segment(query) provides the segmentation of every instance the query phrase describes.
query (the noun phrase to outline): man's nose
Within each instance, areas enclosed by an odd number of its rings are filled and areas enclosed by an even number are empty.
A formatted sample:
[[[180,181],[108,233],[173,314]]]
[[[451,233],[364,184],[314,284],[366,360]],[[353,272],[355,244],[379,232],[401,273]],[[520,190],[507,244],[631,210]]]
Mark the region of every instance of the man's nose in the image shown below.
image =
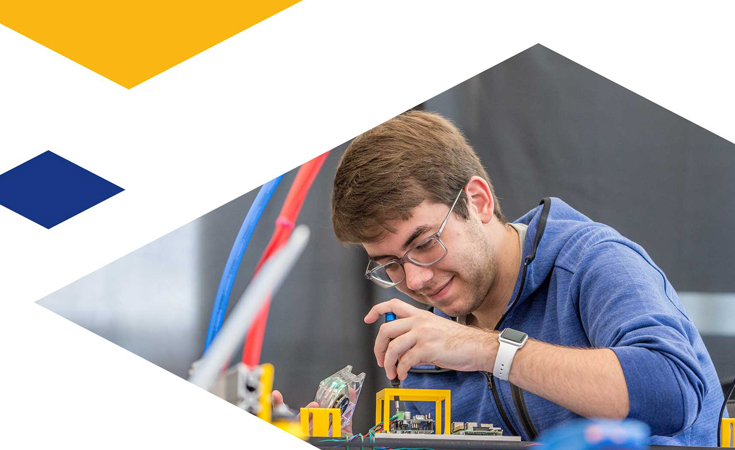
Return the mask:
[[[406,262],[404,265],[404,270],[406,274],[406,279],[405,279],[407,288],[413,291],[419,291],[433,278],[433,270],[429,267],[424,267],[416,265],[410,262]]]

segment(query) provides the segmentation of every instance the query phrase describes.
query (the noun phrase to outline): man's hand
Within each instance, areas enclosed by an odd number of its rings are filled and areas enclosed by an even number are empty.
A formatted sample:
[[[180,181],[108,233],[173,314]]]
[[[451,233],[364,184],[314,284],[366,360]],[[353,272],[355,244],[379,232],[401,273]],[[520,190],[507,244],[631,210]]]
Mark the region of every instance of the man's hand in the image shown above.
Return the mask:
[[[430,312],[416,308],[398,299],[393,299],[374,306],[363,320],[369,324],[376,322],[381,316],[388,312],[394,312],[399,319],[385,323],[381,327],[375,342],[374,351],[378,365],[384,368],[388,379],[397,377],[404,381],[411,366],[422,364],[430,364],[459,371],[467,371],[492,370],[498,344],[497,333],[463,325],[440,317]]]
[[[509,377],[511,383],[585,417],[625,418],[629,412],[628,390],[621,365],[615,353],[608,348],[592,349],[567,348],[530,339],[515,356]],[[364,319],[366,323],[374,323],[386,312],[394,312],[399,319],[382,324],[373,349],[379,366],[383,366],[389,379],[393,379],[397,374],[400,380],[404,380],[410,367],[424,363],[460,371],[483,371],[492,372],[498,347],[498,333],[459,324],[414,307],[397,299],[375,305]]]
[[[285,404],[282,393],[277,390],[272,390],[272,405],[274,409],[281,406]],[[304,407],[309,408],[319,408],[319,404],[315,401],[313,401]]]

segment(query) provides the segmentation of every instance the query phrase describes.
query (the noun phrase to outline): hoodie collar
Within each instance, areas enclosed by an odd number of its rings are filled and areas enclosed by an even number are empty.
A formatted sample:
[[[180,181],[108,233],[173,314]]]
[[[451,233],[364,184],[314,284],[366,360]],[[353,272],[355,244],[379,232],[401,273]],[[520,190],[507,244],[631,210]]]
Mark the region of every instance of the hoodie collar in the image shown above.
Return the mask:
[[[562,250],[572,235],[578,231],[581,227],[585,227],[592,223],[590,219],[577,211],[560,199],[551,197],[544,199],[539,205],[515,221],[517,223],[523,223],[528,225],[524,245],[522,262],[511,299],[505,313],[524,301],[541,286],[551,273]],[[530,259],[526,269],[525,280],[522,287],[524,265]],[[548,212],[544,218],[544,208],[548,201]],[[519,289],[522,289],[519,296]]]

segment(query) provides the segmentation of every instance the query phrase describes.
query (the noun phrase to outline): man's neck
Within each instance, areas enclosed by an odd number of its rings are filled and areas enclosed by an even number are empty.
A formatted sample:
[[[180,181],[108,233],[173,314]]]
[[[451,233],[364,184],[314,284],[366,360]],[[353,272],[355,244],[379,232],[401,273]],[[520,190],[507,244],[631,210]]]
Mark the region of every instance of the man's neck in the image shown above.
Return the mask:
[[[467,324],[487,329],[493,329],[502,316],[510,301],[517,279],[522,258],[518,232],[514,227],[504,224],[505,230],[496,254],[499,258],[498,276],[481,306],[467,317]]]

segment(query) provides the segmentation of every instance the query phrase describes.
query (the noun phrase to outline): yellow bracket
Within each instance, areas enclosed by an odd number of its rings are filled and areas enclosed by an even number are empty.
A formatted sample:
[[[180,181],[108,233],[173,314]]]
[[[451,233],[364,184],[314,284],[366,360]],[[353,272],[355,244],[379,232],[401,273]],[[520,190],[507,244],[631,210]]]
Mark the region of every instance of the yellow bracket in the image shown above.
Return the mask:
[[[261,394],[259,399],[260,407],[260,413],[256,416],[268,422],[272,422],[272,407],[271,400],[274,376],[274,365],[267,363],[260,365],[262,372],[260,378],[260,384]]]
[[[296,422],[288,420],[275,420],[272,424],[280,429],[289,433],[303,440],[307,439],[309,437],[308,432],[308,428],[306,433],[302,432],[300,424]]]
[[[311,436],[317,437],[341,437],[341,410],[338,408],[300,408],[301,426],[301,432],[305,435],[309,436],[309,422],[311,417],[312,427],[312,431]],[[330,419],[331,417],[332,432],[331,436],[329,435]]]
[[[735,438],[735,419],[722,419],[721,426],[721,447],[731,448],[735,448],[735,445],[733,445],[733,441]]]
[[[436,428],[435,433],[439,434],[440,425],[442,420],[442,402],[444,402],[445,417],[444,418],[444,429],[443,434],[451,434],[451,390],[419,389],[393,388],[387,388],[380,391],[376,394],[376,425],[390,418],[390,406],[392,401],[397,397],[402,401],[433,401],[436,405],[435,414]],[[389,426],[384,426],[384,431],[389,431]]]

